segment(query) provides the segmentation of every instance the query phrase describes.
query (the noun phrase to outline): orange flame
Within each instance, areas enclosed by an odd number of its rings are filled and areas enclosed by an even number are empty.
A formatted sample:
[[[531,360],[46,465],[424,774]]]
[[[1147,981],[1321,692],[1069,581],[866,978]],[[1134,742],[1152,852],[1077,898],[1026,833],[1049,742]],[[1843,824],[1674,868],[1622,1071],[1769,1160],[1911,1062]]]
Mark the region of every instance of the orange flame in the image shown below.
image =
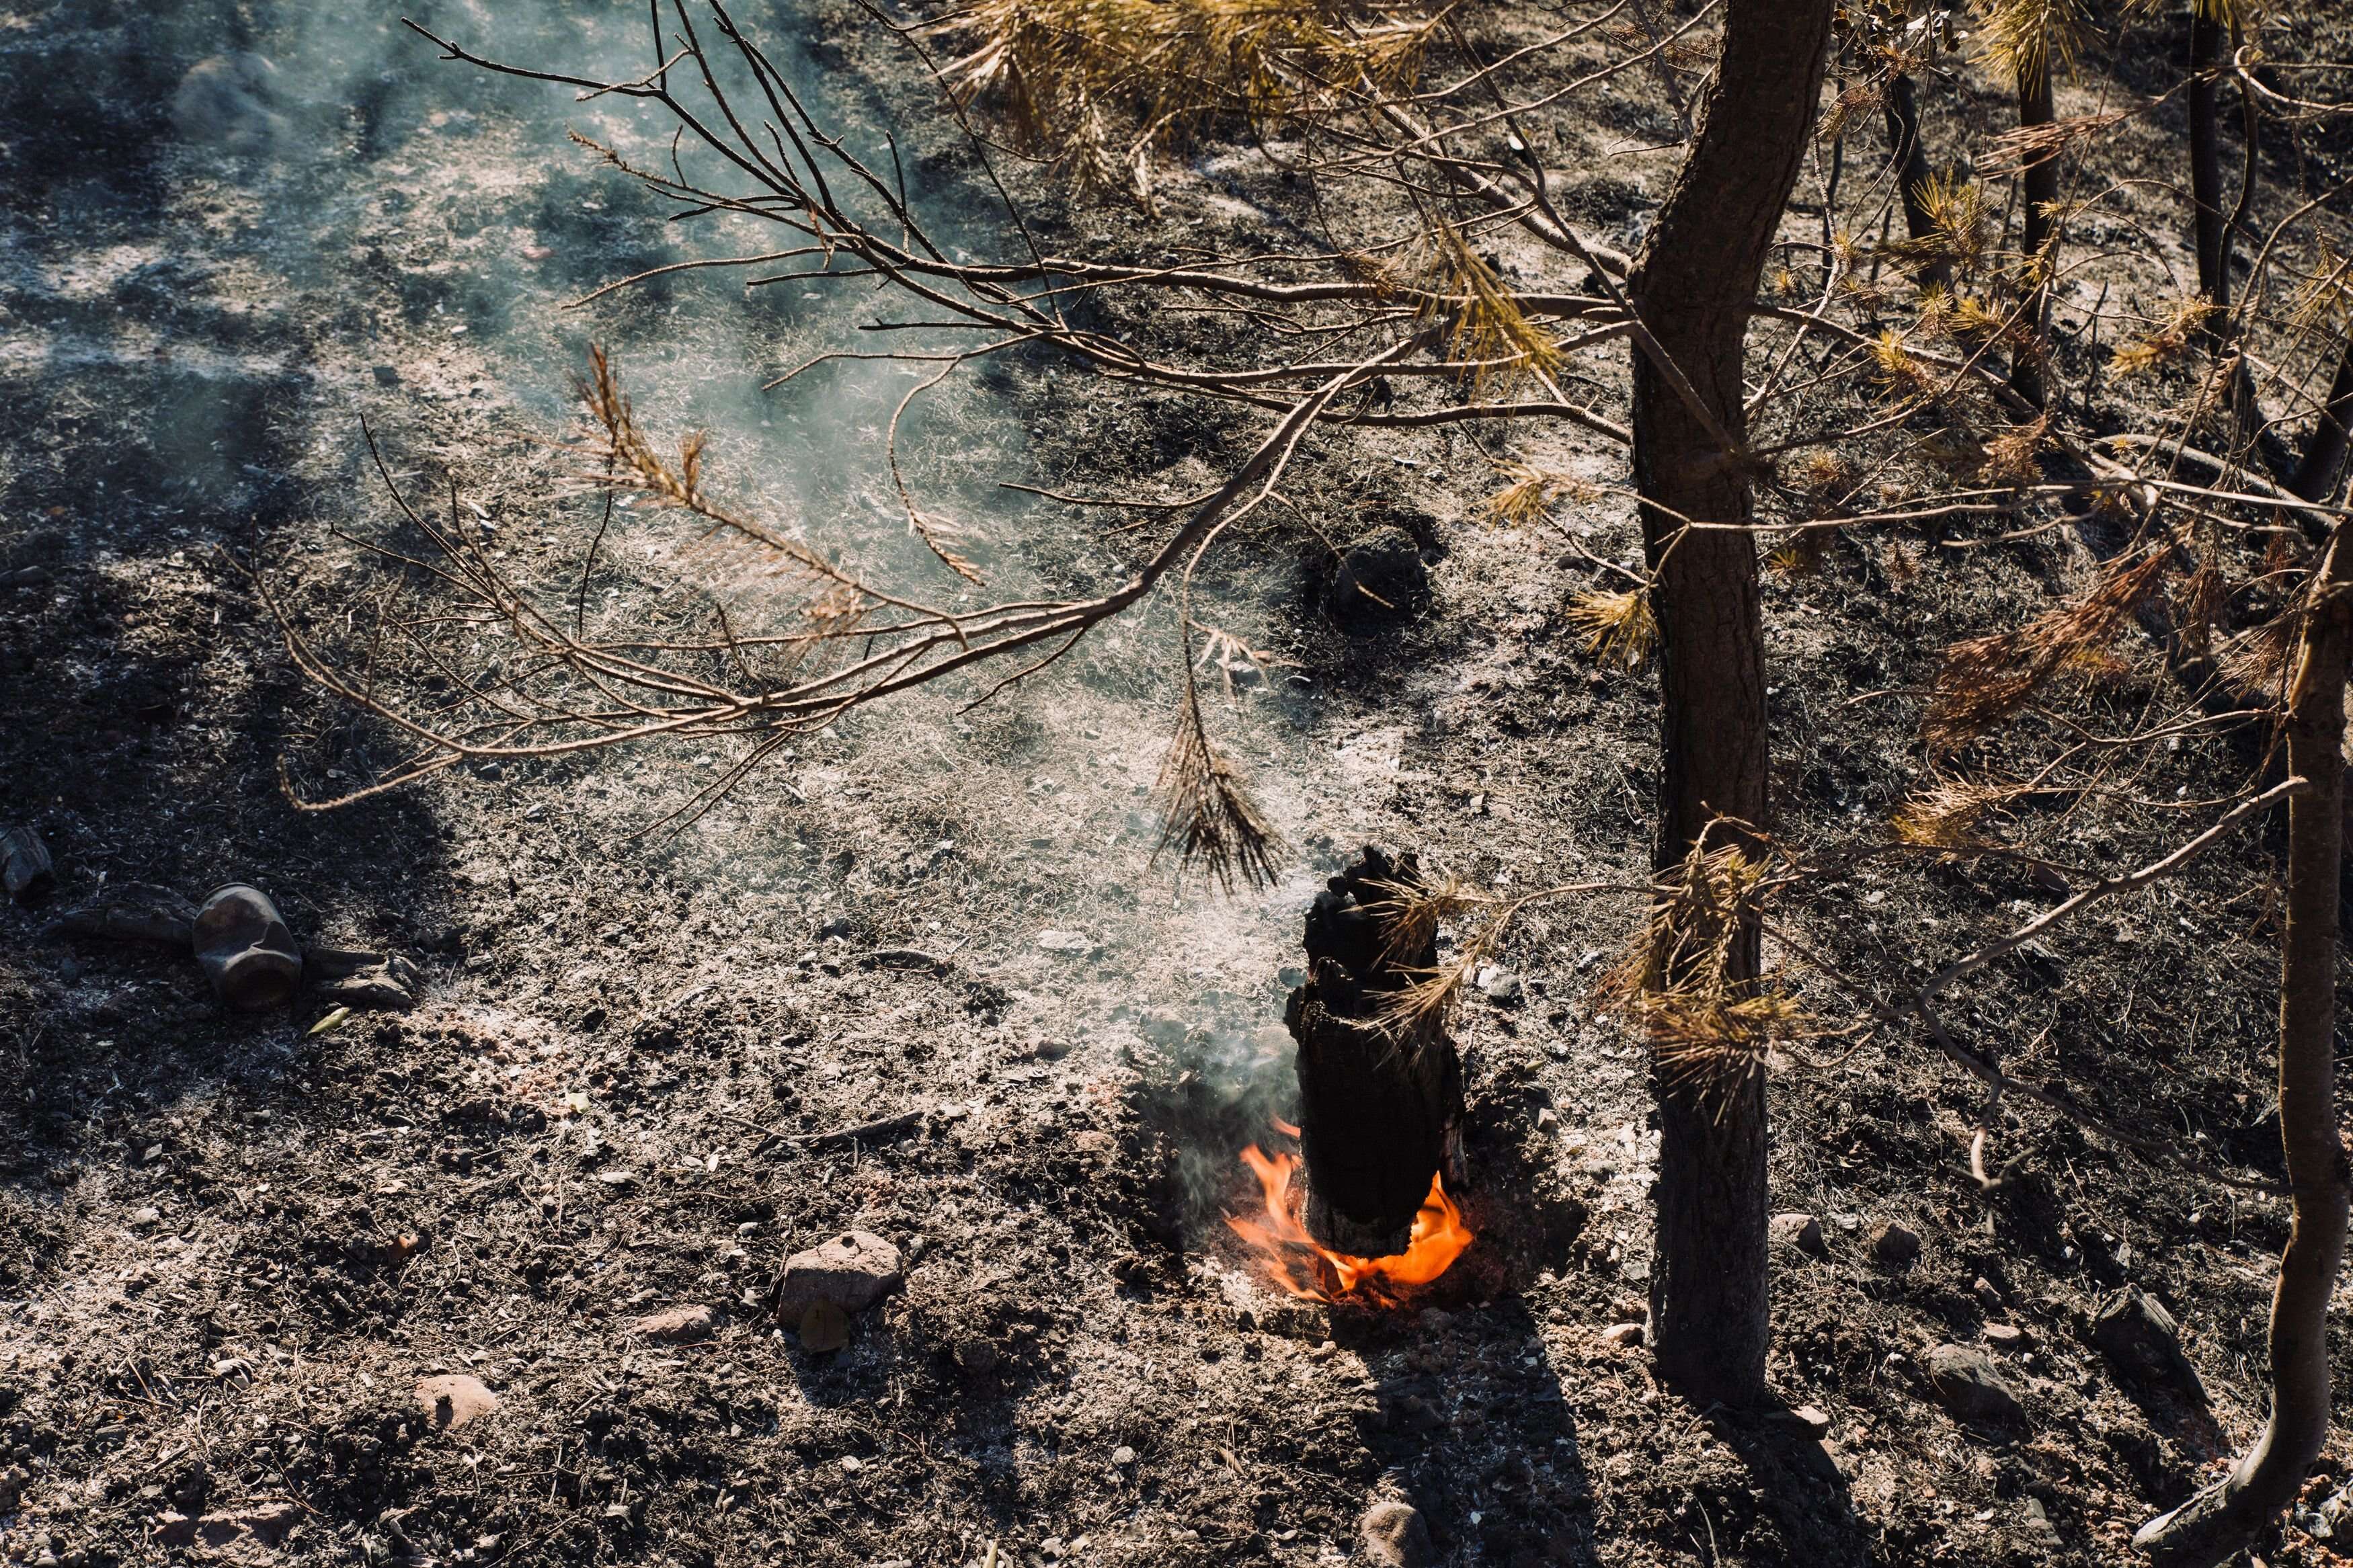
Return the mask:
[[[1370,1259],[1338,1253],[1317,1242],[1302,1223],[1293,1181],[1301,1162],[1296,1154],[1268,1155],[1253,1144],[1240,1155],[1261,1186],[1264,1212],[1226,1215],[1229,1226],[1258,1252],[1272,1282],[1295,1298],[1328,1302],[1347,1299],[1392,1305],[1405,1289],[1426,1284],[1441,1276],[1473,1239],[1457,1206],[1444,1192],[1441,1176],[1433,1175],[1430,1191],[1414,1220],[1404,1253]]]

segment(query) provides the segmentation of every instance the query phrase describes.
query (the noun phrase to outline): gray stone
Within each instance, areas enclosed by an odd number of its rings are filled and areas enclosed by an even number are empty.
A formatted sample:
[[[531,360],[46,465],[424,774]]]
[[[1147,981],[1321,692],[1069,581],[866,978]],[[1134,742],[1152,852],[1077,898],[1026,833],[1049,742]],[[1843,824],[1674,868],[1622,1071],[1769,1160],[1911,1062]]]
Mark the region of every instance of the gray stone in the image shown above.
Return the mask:
[[[1989,1425],[2017,1425],[2025,1422],[2024,1407],[1985,1353],[1973,1348],[1947,1343],[1934,1347],[1927,1356],[1927,1373],[1930,1386],[1940,1404],[1960,1421]]]
[[[2138,1382],[2168,1387],[2198,1404],[2208,1400],[2201,1380],[2180,1349],[2178,1323],[2163,1305],[2136,1286],[2126,1285],[2104,1300],[2092,1316],[2092,1339],[2120,1374]]]
[[[778,1289],[778,1309],[787,1318],[797,1318],[811,1306],[825,1302],[854,1315],[901,1287],[903,1282],[900,1253],[892,1244],[870,1233],[850,1230],[788,1258]]]
[[[1401,1500],[1387,1500],[1375,1502],[1363,1515],[1359,1527],[1359,1542],[1364,1561],[1377,1568],[1431,1568],[1438,1557],[1426,1523],[1417,1509]]]
[[[1817,1217],[1808,1213],[1791,1212],[1774,1215],[1768,1222],[1768,1233],[1773,1242],[1818,1258],[1826,1256],[1828,1249],[1821,1227]]]

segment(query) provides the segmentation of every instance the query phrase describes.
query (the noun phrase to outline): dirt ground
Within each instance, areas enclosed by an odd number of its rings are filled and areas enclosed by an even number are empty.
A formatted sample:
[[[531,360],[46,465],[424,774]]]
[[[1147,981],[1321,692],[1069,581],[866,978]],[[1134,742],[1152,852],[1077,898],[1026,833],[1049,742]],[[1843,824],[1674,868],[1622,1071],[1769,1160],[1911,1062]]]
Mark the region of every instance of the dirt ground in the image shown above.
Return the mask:
[[[1818,1247],[1776,1247],[1774,1389],[1827,1423],[1692,1409],[1610,1328],[1641,1320],[1651,1250],[1645,1047],[1592,992],[1640,919],[1631,896],[1553,909],[1505,956],[1522,984],[1465,1003],[1472,1250],[1406,1310],[1328,1307],[1276,1292],[1221,1221],[1252,1189],[1237,1156],[1292,1105],[1282,1011],[1307,901],[1359,843],[1390,845],[1493,889],[1646,874],[1657,682],[1594,662],[1564,612],[1593,562],[1478,519],[1495,473],[1469,438],[1433,432],[1315,446],[1293,490],[1337,538],[1401,526],[1432,564],[1431,604],[1378,637],[1341,637],[1314,604],[1324,552],[1286,523],[1234,552],[1210,601],[1290,660],[1219,711],[1292,851],[1277,887],[1229,899],[1153,860],[1149,792],[1170,721],[1165,605],[982,709],[923,696],[839,723],[680,834],[645,832],[728,758],[717,743],[561,765],[468,771],[333,814],[295,811],[279,769],[325,794],[385,761],[386,742],[300,680],[256,598],[256,571],[322,619],[359,604],[369,577],[346,538],[384,524],[360,421],[406,483],[452,473],[521,566],[575,563],[594,507],[548,498],[567,378],[592,338],[616,349],[653,423],[709,426],[726,481],[872,569],[918,570],[922,558],[876,499],[886,368],[763,399],[758,384],[800,353],[849,340],[853,296],[746,297],[697,275],[565,313],[566,300],[690,246],[562,134],[631,135],[624,111],[446,66],[394,22],[268,4],[76,2],[0,10],[0,817],[37,826],[59,867],[50,901],[0,910],[0,1549],[9,1563],[1303,1563],[1356,1561],[1368,1505],[1409,1501],[1446,1564],[2084,1564],[2124,1562],[2130,1529],[2213,1476],[2261,1425],[2264,1312],[2284,1211],[2015,1109],[1999,1125],[2018,1168],[1984,1194],[1965,1167],[1978,1091],[1909,1042],[1877,1037],[1837,1064],[1774,1078],[1774,1209],[1816,1216]],[[2260,1176],[2279,1170],[2270,1060],[2277,844],[2253,832],[2151,896],[2110,905],[1969,993],[1952,1022],[2103,1110]],[[1946,643],[2049,608],[2117,543],[2091,518],[1978,551],[1922,529],[1834,543],[1818,572],[1768,580],[1781,832],[1824,844],[1875,833],[1923,779],[1918,701]],[[1136,542],[997,481],[1181,495],[1247,447],[1253,428],[1131,390],[1073,397],[1025,362],[952,398],[926,432],[917,477],[976,519],[1003,584],[1107,581]],[[303,938],[408,954],[424,975],[413,1011],[224,1016],[185,957],[62,933],[58,912],[125,881],[203,892],[236,879],[269,889]],[[1790,918],[1866,985],[1892,988],[2063,896],[2021,868],[1883,854],[1804,889]],[[977,173],[904,57],[846,11],[765,17],[848,125],[899,124],[926,198],[983,232]],[[1018,186],[1044,232],[1112,251],[1297,221],[1247,150],[1215,143],[1168,174],[1156,217],[1077,199],[1043,174]],[[2243,739],[2200,738],[2151,763],[2129,807],[2051,814],[2047,853],[2094,877],[2179,841],[2181,802],[2229,796],[2253,765]],[[1653,89],[1620,83],[1562,157],[1599,238],[1632,248],[1672,173]],[[898,1247],[905,1283],[819,1352],[769,1305],[786,1257],[853,1229]],[[593,64],[625,53],[641,11],[427,5],[427,26]],[[2128,1376],[2092,1342],[2091,1314],[2127,1282],[2168,1306],[2210,1405]],[[1929,1397],[1924,1368],[1939,1344],[1985,1348],[2023,1402],[2023,1421],[1967,1426]],[[2263,1560],[2327,1564],[2345,1448]],[[2160,47],[2089,60],[2062,108],[2167,85]],[[2153,642],[2126,640],[2092,710],[2135,712],[2171,679]],[[619,605],[676,563],[652,522],[624,523],[607,587]],[[1620,459],[1573,435],[1530,435],[1514,455],[1605,477]],[[420,1380],[477,1378],[499,1408],[445,1431]],[[1592,556],[1630,559],[1639,536],[1614,502],[1572,520]],[[2105,389],[2095,420],[2141,429],[2179,384]],[[2117,133],[2120,164],[2171,159],[2180,131],[2163,112]],[[2148,262],[2078,279],[2061,317],[2103,286],[2161,298]],[[1917,1260],[1891,1267],[1873,1240],[1891,1222],[1921,1238]],[[704,1307],[708,1330],[649,1333],[645,1318]],[[2137,212],[2172,236],[2177,205],[2153,188]]]

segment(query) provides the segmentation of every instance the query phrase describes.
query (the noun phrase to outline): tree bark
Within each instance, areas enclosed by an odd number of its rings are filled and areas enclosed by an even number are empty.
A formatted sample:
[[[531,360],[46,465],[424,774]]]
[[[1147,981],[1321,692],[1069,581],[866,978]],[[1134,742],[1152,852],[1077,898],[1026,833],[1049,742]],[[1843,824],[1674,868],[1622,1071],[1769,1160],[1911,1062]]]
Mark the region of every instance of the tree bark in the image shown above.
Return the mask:
[[[1899,72],[1891,79],[1883,104],[1883,116],[1909,238],[1923,248],[1938,242],[1937,229],[1925,195],[1933,173],[1921,137],[1916,86],[1910,75]],[[1939,250],[1929,253],[1914,269],[1922,287],[1951,288],[1951,260]]]
[[[2220,67],[2227,48],[2228,35],[2221,22],[2208,14],[2207,0],[2192,0],[2189,99],[2191,191],[2193,205],[2193,236],[2201,296],[2219,309],[2230,305],[2229,235],[2223,202],[2219,118]]]
[[[1717,75],[1699,112],[1698,135],[1630,279],[1631,301],[1673,373],[1646,351],[1635,357],[1633,383],[1634,464],[1661,639],[1663,760],[1655,861],[1662,868],[1677,866],[1703,838],[1736,831],[1718,819],[1763,826],[1768,808],[1762,633],[1756,546],[1746,532],[1686,531],[1685,521],[1745,523],[1753,518],[1747,457],[1718,437],[1745,441],[1743,347],[1760,274],[1816,120],[1831,0],[1729,0]],[[1698,1404],[1751,1405],[1762,1400],[1767,1336],[1766,1119],[1762,1080],[1751,1075],[1727,1095],[1653,1071],[1662,1133],[1657,1191],[1657,1243],[1650,1298],[1659,1370]],[[1735,979],[1756,975],[1758,938],[1749,930],[1735,955]]]
[[[2291,1196],[2291,1232],[2282,1258],[2270,1322],[2272,1414],[2257,1442],[2225,1480],[2143,1527],[2135,1541],[2162,1568],[2210,1568],[2245,1548],[2296,1496],[2328,1432],[2331,1394],[2327,1318],[2347,1240],[2349,1182],[2347,1152],[2337,1131],[2333,1074],[2344,798],[2345,689],[2353,642],[2353,542],[2341,521],[2316,576],[2291,689],[2286,731],[2289,769],[2312,787],[2290,800],[2285,926],[2283,936],[2278,1086],[2282,1136]]]
[[[2019,328],[2022,340],[2013,355],[2011,384],[2013,390],[2038,409],[2046,404],[2043,371],[2049,312],[2048,268],[2052,258],[2045,255],[2054,229],[2050,209],[2058,199],[2058,160],[2054,153],[2027,163],[2022,175],[2025,210],[2022,218],[2021,247],[2031,279],[2021,309]],[[2021,129],[2048,126],[2053,120],[2052,83],[2047,47],[2031,68],[2022,74],[2018,83]]]
[[[2348,427],[2353,427],[2353,334],[2349,334],[2340,356],[2321,416],[2308,440],[2288,488],[2302,500],[2324,501],[2334,493],[2347,451]]]
[[[1392,887],[1419,884],[1415,857],[1405,853],[1394,862],[1369,847],[1356,862],[1327,883],[1307,915],[1305,942],[1312,978],[1291,994],[1285,1021],[1296,1042],[1306,1228],[1328,1247],[1355,1256],[1378,1258],[1404,1252],[1416,1215],[1430,1194],[1433,1176],[1451,1163],[1463,1105],[1459,1056],[1436,1016],[1411,1028],[1393,1028],[1377,1016],[1381,1000],[1410,984],[1436,964],[1434,939],[1414,951],[1391,954],[1377,906],[1393,898]]]

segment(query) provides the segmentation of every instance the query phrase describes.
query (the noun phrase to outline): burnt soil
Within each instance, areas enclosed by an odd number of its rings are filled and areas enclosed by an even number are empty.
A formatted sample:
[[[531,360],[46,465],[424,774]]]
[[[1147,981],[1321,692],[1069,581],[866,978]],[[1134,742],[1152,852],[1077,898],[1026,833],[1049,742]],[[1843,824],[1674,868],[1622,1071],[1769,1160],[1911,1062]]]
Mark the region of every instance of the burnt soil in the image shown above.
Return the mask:
[[[1306,902],[1358,843],[1381,842],[1490,889],[1646,875],[1657,682],[1593,661],[1565,607],[1638,544],[1621,504],[1572,509],[1584,553],[1478,519],[1494,472],[1470,439],[1436,433],[1316,444],[1291,493],[1341,541],[1401,529],[1430,564],[1430,595],[1399,621],[1341,636],[1317,603],[1328,553],[1286,521],[1230,554],[1216,601],[1287,660],[1219,711],[1292,848],[1279,885],[1229,900],[1154,859],[1148,793],[1170,721],[1166,608],[982,710],[923,696],[839,726],[683,833],[646,833],[721,760],[716,746],[460,774],[330,814],[290,805],[280,758],[323,788],[364,778],[389,750],[291,670],[248,574],[273,574],[314,617],[365,603],[347,531],[382,522],[358,421],[428,490],[447,467],[525,557],[576,550],[594,511],[544,497],[564,377],[592,336],[669,365],[645,403],[756,443],[762,334],[824,333],[828,316],[691,279],[559,316],[570,295],[668,255],[658,214],[562,141],[563,95],[486,82],[388,25],[96,0],[0,12],[0,375],[10,406],[0,466],[0,804],[53,847],[61,886],[47,906],[0,910],[0,1540],[9,1562],[911,1563],[1361,1562],[1356,1521],[1377,1498],[1410,1500],[1447,1563],[2115,1563],[2133,1526],[2212,1477],[2261,1424],[2264,1312],[2284,1211],[2013,1107],[1996,1124],[2009,1178],[1980,1193],[1965,1166],[1980,1091],[1902,1038],[1773,1079],[1775,1209],[1818,1216],[1823,1251],[1775,1250],[1773,1388],[1830,1425],[1693,1409],[1603,1330],[1641,1320],[1649,1258],[1646,1048],[1592,992],[1640,921],[1632,894],[1551,909],[1503,955],[1525,990],[1462,1005],[1473,1248],[1404,1310],[1324,1307],[1272,1290],[1219,1219],[1247,1194],[1237,1154],[1291,1105],[1282,1010]],[[2278,844],[2252,831],[2154,894],[2110,905],[1955,998],[1953,1026],[2115,1117],[2261,1178],[2279,1166],[2269,1079]],[[2094,517],[1980,550],[1968,529],[1859,533],[1767,586],[1780,832],[1824,844],[1874,835],[1926,773],[1915,726],[1942,647],[2059,604],[2119,542]],[[996,480],[1181,495],[1247,447],[1252,426],[1117,388],[1074,399],[1026,361],[987,380],[939,430],[929,479],[1004,516],[1008,567],[1060,585],[1108,579],[1136,545],[1092,514],[991,501]],[[269,889],[303,937],[409,954],[425,978],[409,1013],[223,1016],[184,957],[58,934],[56,911],[123,880],[203,891],[234,879]],[[2007,863],[1882,854],[1794,895],[1793,929],[1882,994],[2056,900],[2052,883]],[[1074,197],[1050,174],[1018,174],[1043,232],[1112,250],[1281,231],[1296,205],[1243,147],[1215,143],[1166,174],[1156,216]],[[899,121],[922,181],[986,215],[978,171],[904,57],[847,15],[776,20],[854,119]],[[907,1281],[820,1354],[765,1307],[785,1257],[852,1227],[900,1247]],[[1579,215],[1630,247],[1672,172],[1648,77],[1600,94]],[[739,463],[741,481],[824,528],[871,485],[871,412],[856,385],[814,395],[836,468]],[[2211,1408],[2133,1381],[2091,1344],[2090,1313],[2126,1282],[2170,1307]],[[2177,842],[2180,811],[2051,805],[2042,848],[2080,882]],[[1982,1344],[2023,1401],[2023,1424],[1966,1426],[1927,1395],[1931,1346]],[[2204,736],[2146,763],[2139,801],[2226,798],[2254,766],[2246,739]],[[274,56],[281,79],[208,120],[173,113],[190,68],[238,49]],[[2156,644],[2126,637],[2085,707],[2131,715],[2172,689]],[[444,1433],[414,1392],[443,1373],[480,1378],[502,1407]],[[1514,454],[1612,479],[1621,459],[1571,435],[1526,434]],[[2145,429],[2180,384],[2103,388],[2099,418]],[[717,1313],[700,1342],[650,1342],[635,1320],[691,1304]],[[2161,114],[2118,133],[2123,162],[2172,159],[2179,126]],[[2162,72],[2094,58],[2063,110]],[[1999,96],[1969,71],[1936,112],[1998,124]],[[1920,1236],[1917,1261],[1891,1268],[1870,1241],[1890,1221]],[[556,12],[517,28],[518,52],[577,41]],[[813,1147],[794,1140],[912,1110],[876,1139]],[[2155,187],[2135,199],[2153,233],[2180,232],[2179,203]],[[2295,1526],[2268,1563],[2336,1561]]]

